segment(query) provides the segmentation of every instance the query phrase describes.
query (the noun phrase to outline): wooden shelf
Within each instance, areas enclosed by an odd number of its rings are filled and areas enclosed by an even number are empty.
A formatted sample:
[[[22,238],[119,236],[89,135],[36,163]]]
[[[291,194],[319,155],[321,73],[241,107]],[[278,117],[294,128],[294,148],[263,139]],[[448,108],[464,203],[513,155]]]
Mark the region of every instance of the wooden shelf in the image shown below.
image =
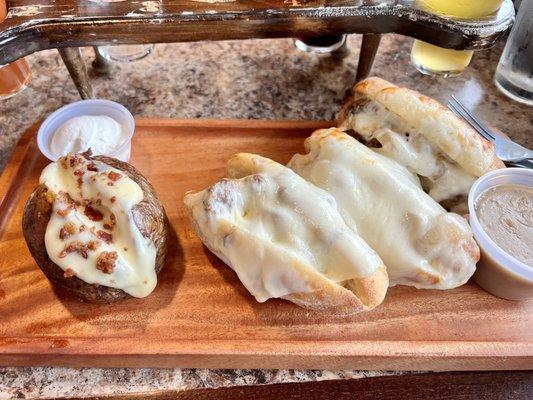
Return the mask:
[[[136,0],[103,4],[88,0],[81,1],[71,0],[45,1],[15,0],[8,2],[8,16],[0,25],[0,66],[42,49],[111,44],[174,42],[212,40],[287,37],[308,37],[346,33],[398,33],[421,39],[440,46],[457,49],[478,49],[490,47],[508,30],[514,20],[514,7],[511,0],[505,0],[499,12],[487,18],[472,20],[459,20],[442,17],[416,7],[411,0],[385,0],[381,1],[341,0],[232,0],[160,1],[146,1]]]

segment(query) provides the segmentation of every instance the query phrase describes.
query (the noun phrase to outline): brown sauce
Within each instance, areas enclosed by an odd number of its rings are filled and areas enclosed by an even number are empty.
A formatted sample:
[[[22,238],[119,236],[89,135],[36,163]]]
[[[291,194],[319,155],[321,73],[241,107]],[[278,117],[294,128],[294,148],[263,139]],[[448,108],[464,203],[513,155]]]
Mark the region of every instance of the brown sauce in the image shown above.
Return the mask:
[[[476,203],[476,213],[483,229],[492,240],[503,250],[518,260],[533,268],[533,187],[516,184],[507,184],[491,188],[482,193]]]

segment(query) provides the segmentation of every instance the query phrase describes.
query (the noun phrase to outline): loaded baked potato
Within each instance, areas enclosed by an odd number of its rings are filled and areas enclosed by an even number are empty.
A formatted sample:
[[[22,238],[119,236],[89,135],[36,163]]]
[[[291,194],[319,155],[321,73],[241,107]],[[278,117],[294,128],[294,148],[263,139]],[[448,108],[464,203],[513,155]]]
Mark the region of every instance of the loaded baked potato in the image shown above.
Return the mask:
[[[22,226],[24,236],[30,251],[38,265],[50,281],[85,300],[93,302],[111,303],[129,297],[145,297],[153,291],[157,282],[157,275],[163,267],[167,251],[168,231],[168,221],[163,207],[150,183],[130,164],[105,156],[91,156],[90,152],[68,155],[49,165],[42,172],[39,184],[29,197],[24,210]]]

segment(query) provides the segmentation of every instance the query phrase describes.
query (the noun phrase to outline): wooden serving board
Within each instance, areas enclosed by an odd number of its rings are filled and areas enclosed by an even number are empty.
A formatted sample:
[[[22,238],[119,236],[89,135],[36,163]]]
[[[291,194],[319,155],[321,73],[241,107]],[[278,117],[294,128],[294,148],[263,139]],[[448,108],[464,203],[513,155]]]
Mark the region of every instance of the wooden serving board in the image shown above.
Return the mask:
[[[38,151],[35,141],[36,126],[29,130],[19,144],[0,181],[0,365],[133,366],[156,367],[255,368],[402,369],[458,370],[533,369],[533,302],[511,302],[491,296],[472,283],[450,291],[418,290],[406,287],[391,288],[383,304],[373,311],[349,317],[336,317],[310,312],[284,301],[272,300],[260,305],[243,287],[232,270],[207,251],[192,230],[182,202],[185,191],[202,189],[222,177],[227,159],[238,151],[254,152],[284,163],[296,152],[303,150],[303,141],[315,128],[329,126],[323,122],[298,122],[171,120],[139,119],[133,145],[132,163],[151,180],[166,209],[175,235],[167,264],[154,293],[145,299],[130,299],[114,305],[98,305],[84,303],[52,287],[30,256],[21,233],[21,218],[24,204],[47,161]]]

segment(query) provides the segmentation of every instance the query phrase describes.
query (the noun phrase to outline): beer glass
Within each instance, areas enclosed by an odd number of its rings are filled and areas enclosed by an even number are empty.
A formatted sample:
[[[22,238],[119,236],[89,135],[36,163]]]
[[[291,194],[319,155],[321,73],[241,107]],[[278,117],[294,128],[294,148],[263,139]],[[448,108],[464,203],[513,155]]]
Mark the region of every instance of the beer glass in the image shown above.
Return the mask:
[[[457,50],[442,48],[419,40],[415,40],[412,47],[411,54],[411,62],[422,74],[446,77],[459,75],[469,64],[473,55],[473,50]],[[421,8],[444,16],[462,18],[478,18],[493,14],[500,8],[503,0],[417,0],[417,5]]]
[[[11,97],[26,88],[32,77],[31,70],[28,63],[25,59],[20,59],[9,64],[4,65],[0,65],[0,99],[3,99]],[[0,0],[0,22],[6,18],[7,12],[6,0]]]

